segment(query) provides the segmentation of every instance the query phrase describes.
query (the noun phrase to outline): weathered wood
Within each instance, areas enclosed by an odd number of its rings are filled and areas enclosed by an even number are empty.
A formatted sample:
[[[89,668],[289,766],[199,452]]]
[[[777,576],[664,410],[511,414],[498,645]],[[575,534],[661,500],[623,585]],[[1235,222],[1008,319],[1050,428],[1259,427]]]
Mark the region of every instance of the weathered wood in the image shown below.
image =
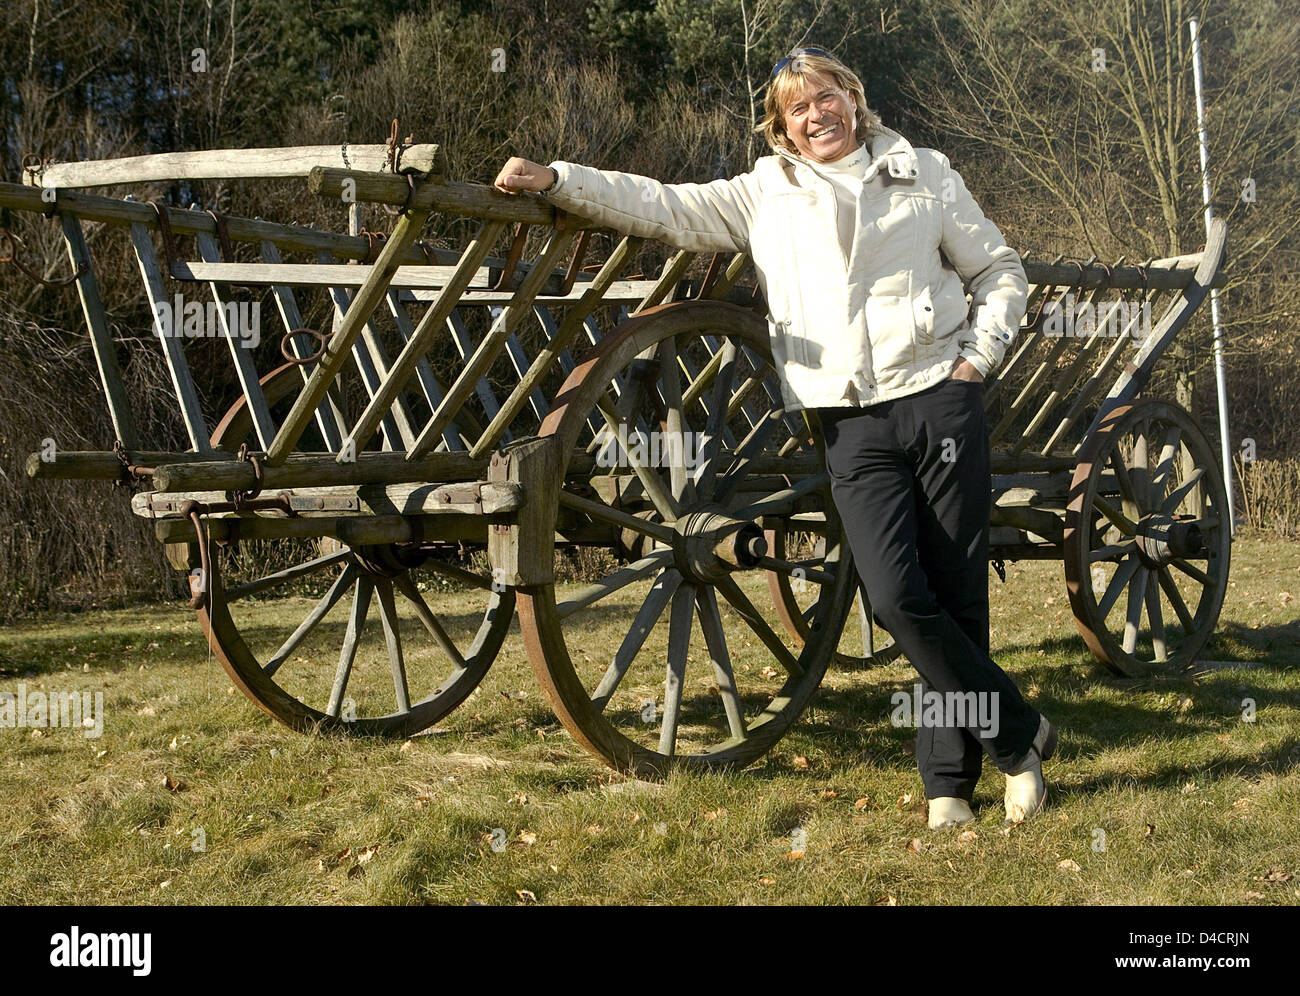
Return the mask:
[[[220,306],[217,310],[219,322],[230,349],[238,380],[251,417],[259,448],[264,450],[274,438],[275,428],[259,379],[252,355],[252,350],[256,344],[249,348],[230,326],[226,306],[229,298],[221,285],[213,282],[210,286],[215,302]],[[196,239],[201,257],[208,260],[220,260],[220,251],[214,237],[200,232]]]
[[[464,290],[479,272],[482,262],[500,235],[504,225],[499,222],[489,222],[482,227],[465,253],[460,264],[453,272],[438,300],[426,310],[396,361],[392,365],[387,380],[376,393],[348,434],[357,449],[363,448],[373,435],[384,413],[424,356],[456,306]],[[436,403],[430,396],[431,406],[436,410],[445,400],[445,392],[440,390],[441,396]]]
[[[45,479],[70,479],[112,481],[119,479],[123,472],[123,464],[112,451],[70,451],[56,450],[48,463],[39,452],[30,454],[26,462],[27,477]],[[128,462],[135,466],[153,468],[162,464],[215,463],[227,455],[209,451],[204,453],[186,452],[144,451],[128,449]]]
[[[358,454],[355,462],[338,464],[333,454],[294,454],[281,465],[272,465],[264,467],[264,490],[272,494],[281,488],[384,483],[447,482],[480,480],[487,471],[488,459],[475,458],[464,452],[437,452],[415,461],[409,460],[400,452],[366,452]],[[248,490],[256,485],[253,465],[247,461],[225,460],[208,462],[166,463],[156,466],[153,482],[155,490],[162,492]]]
[[[331,392],[316,410],[315,419],[327,449],[335,453],[342,445],[342,427],[344,420],[342,399]],[[271,288],[286,334],[303,328],[303,318],[291,288],[274,284]],[[303,342],[303,336],[289,335],[289,349],[297,359],[305,359],[313,354],[315,349]],[[274,242],[263,241],[260,248],[264,260],[269,264],[280,265],[281,256]],[[296,366],[303,381],[307,382],[314,364],[309,363]]]
[[[331,337],[323,355],[267,452],[267,463],[273,467],[282,464],[293,450],[316,409],[341,370],[354,343],[387,293],[389,280],[397,268],[399,258],[412,244],[428,217],[427,210],[414,209],[403,213],[391,237],[386,241],[370,277],[354,297],[344,320]]]
[[[25,172],[23,179],[25,185],[60,189],[94,187],[165,180],[267,179],[305,177],[316,167],[329,166],[376,172],[386,169],[389,146],[380,144],[340,145],[269,148],[210,150],[153,154],[115,159],[50,164],[36,173]],[[438,144],[415,144],[398,147],[396,173],[445,174],[447,162],[445,151]]]
[[[493,525],[488,534],[488,558],[494,569],[494,578],[510,586],[542,585],[552,583],[554,578],[554,552],[553,541],[557,510],[555,492],[565,470],[556,437],[536,437],[509,444],[493,454],[487,477],[490,483],[521,485],[529,498],[509,523]]]
[[[168,334],[161,323],[159,306],[169,307],[161,271],[156,260],[150,234],[144,225],[134,223],[131,227],[131,237],[153,318],[154,333],[160,340],[178,403],[180,415],[194,450],[201,452],[211,449],[209,431],[205,424],[198,395],[183,351],[182,340],[173,334]],[[180,324],[174,319],[173,326]]]
[[[277,285],[291,287],[360,287],[370,278],[373,265],[324,262],[309,264],[281,263],[274,265],[263,263],[188,262],[177,261],[172,270],[177,279],[255,286]],[[390,284],[393,288],[442,289],[456,271],[455,267],[436,265],[405,265],[398,267]],[[471,276],[473,280],[486,287],[490,279],[490,268],[482,267]]]
[[[271,518],[251,516],[237,519],[213,517],[204,520],[204,530],[211,541],[227,541],[233,533],[241,539],[302,539],[335,537],[350,545],[383,544],[428,539],[450,542],[461,541],[476,543],[486,542],[489,529],[489,519],[477,516],[414,517],[361,517],[341,518],[320,517]],[[154,525],[155,537],[163,543],[187,543],[197,541],[193,523],[187,519],[160,519]]]
[[[286,251],[314,251],[324,249],[341,258],[362,260],[368,257],[370,242],[366,239],[306,227],[228,216],[224,218],[230,241],[259,244],[267,239]],[[72,214],[81,219],[121,227],[141,224],[152,230],[157,228],[157,215],[149,204],[87,194],[59,192],[56,201],[59,214]],[[42,199],[40,190],[0,181],[0,206],[41,214],[51,206]],[[191,235],[201,232],[217,235],[217,226],[212,217],[203,211],[166,208],[171,230],[178,235]],[[427,264],[427,257],[418,248],[408,247],[400,256],[400,263]]]
[[[557,209],[541,197],[532,193],[504,194],[487,185],[456,182],[429,182],[412,193],[406,179],[389,174],[360,172],[333,168],[318,168],[311,171],[308,180],[309,190],[320,197],[342,199],[345,191],[357,201],[409,206],[414,209],[549,227],[555,225]],[[565,229],[571,231],[594,227],[592,222],[573,215],[566,215]]]
[[[634,258],[645,240],[638,237],[625,237],[602,266],[594,281],[584,289],[581,299],[566,315],[558,330],[539,354],[471,450],[475,456],[485,456],[498,443],[532,391],[539,388],[555,363],[559,360],[582,328],[588,316],[602,303],[611,303],[606,295],[615,282],[615,278]]]
[[[372,314],[363,324],[360,335],[352,343],[352,355],[367,394],[372,399],[381,391],[388,377],[389,361],[380,339]],[[384,450],[408,449],[414,438],[411,416],[404,399],[398,392],[381,416]],[[335,311],[332,328],[336,333],[344,321],[354,299],[346,288],[330,288],[329,292]],[[357,447],[349,447],[346,438],[339,454],[349,459],[357,451]],[[322,260],[332,260],[331,256],[323,253],[318,257]]]
[[[478,380],[486,375],[514,328],[529,311],[543,281],[566,250],[574,235],[571,229],[553,232],[537,263],[516,292],[515,297],[496,319],[490,331],[476,349],[448,390],[446,397],[422,431],[409,453],[410,458],[415,459],[432,449],[443,430],[474,390]]]
[[[350,515],[491,515],[511,513],[523,505],[526,496],[521,486],[509,483],[499,484],[478,481],[446,484],[418,483],[394,485],[369,485],[280,489],[276,493],[287,496],[294,515],[309,517],[343,517]],[[185,501],[193,500],[206,504],[227,502],[227,494],[224,490],[176,493],[144,492],[134,495],[131,503],[134,514],[150,519],[180,516]],[[269,518],[284,517],[282,510],[265,509],[252,514]],[[211,513],[215,517],[230,517],[247,513],[226,512]]]
[[[88,247],[78,217],[65,213],[60,220],[71,264],[74,270],[79,297],[86,320],[98,371],[116,436],[128,449],[138,447],[139,439],[130,404],[126,396],[112,336],[108,327]]]

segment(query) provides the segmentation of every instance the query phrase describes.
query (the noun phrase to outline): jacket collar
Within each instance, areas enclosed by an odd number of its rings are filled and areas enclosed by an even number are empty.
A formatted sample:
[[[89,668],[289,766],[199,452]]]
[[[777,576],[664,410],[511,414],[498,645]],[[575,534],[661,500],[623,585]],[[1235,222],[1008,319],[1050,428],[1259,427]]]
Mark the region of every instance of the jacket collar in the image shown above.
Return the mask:
[[[919,174],[918,158],[912,144],[899,133],[882,126],[880,132],[868,139],[872,165],[877,171],[886,172],[892,177],[904,180],[914,180]],[[808,167],[812,165],[802,157],[778,147],[774,152],[797,166]]]

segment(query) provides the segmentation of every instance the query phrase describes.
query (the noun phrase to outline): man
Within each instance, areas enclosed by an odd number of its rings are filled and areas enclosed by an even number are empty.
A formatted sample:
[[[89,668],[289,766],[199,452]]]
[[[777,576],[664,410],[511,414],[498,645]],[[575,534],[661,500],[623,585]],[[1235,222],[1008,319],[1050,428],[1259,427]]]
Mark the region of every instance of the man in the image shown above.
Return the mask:
[[[1056,749],[1056,729],[1025,702],[1017,687],[989,656],[987,571],[990,492],[989,448],[980,383],[1002,360],[1024,314],[1028,287],[1019,258],[981,211],[946,157],[934,150],[916,149],[869,110],[859,77],[823,49],[798,49],[774,67],[760,128],[776,154],[760,159],[751,173],[705,184],[663,184],[649,178],[557,161],[547,168],[520,158],[509,159],[494,182],[504,192],[539,191],[559,207],[619,230],[695,251],[739,250],[752,256],[771,314],[772,347],[788,409],[818,409],[823,424],[832,491],[873,611],[921,675],[923,690],[981,702],[957,723],[921,726],[915,754],[929,802],[929,826],[939,829],[973,820],[970,803],[986,752],[1007,778],[1004,800],[1007,818],[1016,823],[1039,812],[1046,796],[1040,766]]]

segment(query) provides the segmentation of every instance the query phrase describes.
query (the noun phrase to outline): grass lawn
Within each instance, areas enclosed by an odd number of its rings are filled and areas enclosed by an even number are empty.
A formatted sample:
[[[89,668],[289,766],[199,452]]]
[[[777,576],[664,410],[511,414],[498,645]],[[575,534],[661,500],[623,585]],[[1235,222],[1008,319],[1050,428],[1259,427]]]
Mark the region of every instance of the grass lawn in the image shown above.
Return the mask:
[[[588,757],[554,719],[537,688],[515,623],[498,660],[474,696],[432,732],[401,744],[300,735],[272,721],[239,694],[209,652],[191,613],[180,604],[37,619],[0,631],[0,690],[103,691],[106,719],[100,738],[74,730],[0,729],[0,902],[68,904],[520,903],[1297,904],[1300,884],[1300,544],[1245,538],[1234,547],[1233,583],[1208,658],[1242,665],[1142,683],[1114,678],[1088,655],[1070,615],[1059,563],[1009,563],[1007,585],[992,582],[994,655],[1062,731],[1061,753],[1047,765],[1049,808],[1037,820],[1003,831],[1000,774],[987,765],[969,832],[929,833],[908,731],[890,725],[890,692],[911,688],[915,673],[903,662],[872,670],[830,670],[813,707],[766,759],[741,773],[674,776],[659,784],[628,781]],[[592,647],[616,644],[628,620],[615,616],[590,634]],[[769,660],[756,644],[734,650],[738,666],[763,667]],[[265,602],[268,615],[305,607]],[[1255,703],[1253,722],[1243,718],[1247,698]]]

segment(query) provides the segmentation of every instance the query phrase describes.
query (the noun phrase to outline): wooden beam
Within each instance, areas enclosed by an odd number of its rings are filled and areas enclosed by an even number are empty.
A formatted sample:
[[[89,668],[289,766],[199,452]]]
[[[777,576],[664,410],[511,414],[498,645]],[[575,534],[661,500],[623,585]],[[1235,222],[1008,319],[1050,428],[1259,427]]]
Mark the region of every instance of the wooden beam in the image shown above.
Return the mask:
[[[340,145],[243,149],[228,149],[152,154],[114,159],[50,164],[38,172],[24,172],[24,185],[46,188],[69,189],[166,180],[195,180],[266,179],[304,177],[315,167],[330,166],[377,172],[385,170],[389,150],[384,144],[354,145],[345,143]],[[444,150],[438,144],[418,144],[399,147],[397,173],[445,174],[447,162]]]

